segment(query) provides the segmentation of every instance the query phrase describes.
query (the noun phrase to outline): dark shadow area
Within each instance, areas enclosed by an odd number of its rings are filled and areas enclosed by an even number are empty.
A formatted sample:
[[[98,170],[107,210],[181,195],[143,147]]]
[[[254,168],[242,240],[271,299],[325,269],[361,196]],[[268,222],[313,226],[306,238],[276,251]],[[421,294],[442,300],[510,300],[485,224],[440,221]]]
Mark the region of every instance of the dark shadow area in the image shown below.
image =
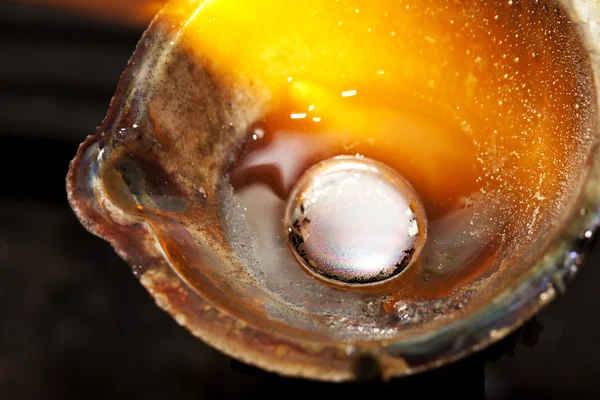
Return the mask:
[[[329,384],[280,377],[234,361],[197,340],[158,308],[124,263],[105,242],[86,232],[67,205],[64,183],[68,165],[81,141],[101,122],[120,75],[142,32],[122,27],[112,26],[39,8],[10,2],[0,4],[0,166],[2,181],[0,188],[0,399],[206,399],[286,397],[291,394],[306,397],[424,398],[455,395],[462,399],[569,398],[600,398],[600,346],[596,343],[600,333],[600,268],[600,254],[598,250],[569,287],[566,297],[558,299],[515,334],[487,350],[452,365],[431,372],[385,383],[375,381],[352,384]]]

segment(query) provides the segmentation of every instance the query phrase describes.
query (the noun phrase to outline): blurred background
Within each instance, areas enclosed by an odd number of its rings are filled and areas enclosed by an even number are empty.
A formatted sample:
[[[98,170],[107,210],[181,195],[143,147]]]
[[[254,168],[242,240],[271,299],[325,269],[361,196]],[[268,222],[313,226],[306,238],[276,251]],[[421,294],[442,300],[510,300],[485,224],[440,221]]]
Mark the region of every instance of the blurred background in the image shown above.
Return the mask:
[[[0,277],[0,399],[97,399],[143,398],[214,399],[296,395],[314,395],[419,396],[458,394],[462,398],[512,399],[519,398],[600,398],[600,268],[600,251],[596,251],[569,288],[567,296],[559,299],[512,336],[480,354],[440,370],[383,384],[328,384],[278,377],[236,362],[198,341],[157,307],[124,263],[105,242],[89,234],[80,225],[67,204],[64,183],[68,165],[81,141],[101,123],[120,76],[153,11],[135,18],[125,13],[102,13],[100,19],[84,13],[39,4],[4,0],[0,5]]]

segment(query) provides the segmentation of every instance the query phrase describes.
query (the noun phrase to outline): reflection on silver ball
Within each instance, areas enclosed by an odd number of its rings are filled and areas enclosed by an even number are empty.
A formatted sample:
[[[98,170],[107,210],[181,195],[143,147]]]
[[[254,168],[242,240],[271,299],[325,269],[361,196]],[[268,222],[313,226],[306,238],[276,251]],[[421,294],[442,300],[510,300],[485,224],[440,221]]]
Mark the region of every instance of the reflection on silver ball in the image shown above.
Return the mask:
[[[295,186],[288,200],[285,218],[285,226],[289,247],[303,267],[325,279],[342,284],[370,284],[384,281],[404,271],[422,249],[426,234],[426,219],[423,207],[412,186],[396,172],[382,163],[362,157],[340,156],[320,162],[304,173]]]

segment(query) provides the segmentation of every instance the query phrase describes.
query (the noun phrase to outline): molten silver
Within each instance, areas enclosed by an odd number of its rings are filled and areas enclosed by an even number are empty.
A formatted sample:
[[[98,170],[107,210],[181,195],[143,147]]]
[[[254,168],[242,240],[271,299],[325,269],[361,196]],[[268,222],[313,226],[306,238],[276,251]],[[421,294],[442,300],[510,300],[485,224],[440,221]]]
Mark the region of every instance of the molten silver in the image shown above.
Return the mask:
[[[421,250],[424,241],[426,228],[425,212],[417,195],[410,184],[393,170],[382,163],[362,157],[342,156],[326,160],[310,168],[296,184],[288,201],[285,219],[285,227],[290,247],[298,260],[305,268],[327,279],[344,284],[366,284],[384,281],[404,271]]]

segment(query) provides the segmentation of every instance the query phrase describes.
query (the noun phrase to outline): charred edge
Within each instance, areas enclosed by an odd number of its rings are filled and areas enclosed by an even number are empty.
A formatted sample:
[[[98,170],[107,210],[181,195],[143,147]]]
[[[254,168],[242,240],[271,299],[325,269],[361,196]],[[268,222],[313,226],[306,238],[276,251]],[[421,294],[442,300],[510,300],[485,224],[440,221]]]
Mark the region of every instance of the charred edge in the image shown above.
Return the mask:
[[[400,262],[399,262],[394,265],[398,268],[397,269],[394,274],[396,274],[402,272],[408,265],[411,260],[415,250],[414,247],[410,249],[403,251],[405,255]]]
[[[288,235],[290,242],[299,256],[309,265],[312,265],[307,255],[305,250],[303,249],[304,239],[302,235],[300,230],[301,226],[300,222],[297,219],[293,224],[293,229],[289,231]]]
[[[405,255],[401,261],[395,264],[396,268],[392,274],[386,276],[385,269],[373,276],[364,278],[359,277],[345,278],[342,276],[311,268],[315,272],[324,277],[334,281],[339,281],[348,284],[366,284],[375,283],[392,278],[404,271],[411,260],[415,250],[416,249],[412,248],[403,252]],[[305,262],[307,266],[313,266],[314,262],[309,258],[303,247],[305,242],[301,230],[303,226],[311,222],[310,218],[304,217],[301,219],[297,219],[293,222],[291,230],[288,231],[288,237],[289,241],[300,258]],[[304,208],[302,204],[300,207],[302,214]]]

